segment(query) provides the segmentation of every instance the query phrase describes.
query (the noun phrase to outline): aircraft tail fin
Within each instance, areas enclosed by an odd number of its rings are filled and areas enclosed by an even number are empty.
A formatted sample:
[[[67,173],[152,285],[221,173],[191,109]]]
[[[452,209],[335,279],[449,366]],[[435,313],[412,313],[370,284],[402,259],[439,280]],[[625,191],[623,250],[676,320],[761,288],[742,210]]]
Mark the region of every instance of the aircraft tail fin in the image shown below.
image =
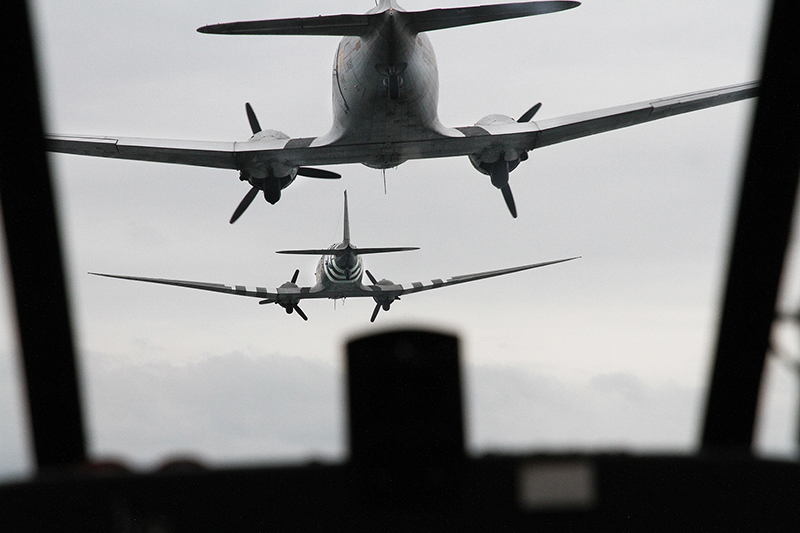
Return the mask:
[[[350,233],[349,214],[347,196],[347,192],[344,190],[344,207],[343,240],[341,244],[325,249],[314,249],[286,250],[278,251],[275,253],[297,255],[340,255],[350,253],[355,255],[359,255],[418,250],[418,247],[388,247],[356,248],[350,244]]]
[[[434,9],[430,10],[406,13],[410,16],[409,26],[417,32],[423,32],[496,21],[550,13],[578,7],[581,2],[573,1],[535,1],[457,8]]]
[[[344,194],[344,206],[343,239],[342,243],[349,247],[350,245],[350,237],[349,214],[348,210],[347,193],[345,189]]]

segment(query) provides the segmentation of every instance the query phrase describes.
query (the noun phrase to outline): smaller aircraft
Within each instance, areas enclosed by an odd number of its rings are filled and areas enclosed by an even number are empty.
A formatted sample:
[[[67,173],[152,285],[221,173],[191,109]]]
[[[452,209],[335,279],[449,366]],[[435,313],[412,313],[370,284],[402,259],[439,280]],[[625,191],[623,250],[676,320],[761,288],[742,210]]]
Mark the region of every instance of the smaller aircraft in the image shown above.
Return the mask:
[[[357,248],[350,243],[350,234],[347,195],[345,190],[344,197],[344,216],[343,241],[324,249],[286,250],[276,253],[304,255],[321,255],[316,270],[317,283],[311,287],[299,287],[296,283],[299,273],[299,269],[294,272],[292,279],[271,292],[260,286],[253,290],[241,285],[228,286],[223,284],[96,273],[89,274],[106,277],[162,284],[257,298],[261,300],[259,304],[275,303],[284,308],[287,314],[295,312],[305,320],[309,320],[298,304],[302,299],[340,299],[362,297],[372,297],[376,304],[369,321],[374,322],[380,310],[388,311],[392,303],[404,295],[503,275],[573,260],[579,257],[574,257],[478,273],[456,276],[445,280],[437,279],[426,282],[415,282],[408,284],[397,284],[385,279],[378,281],[368,270],[364,270],[360,255],[415,250],[419,248],[410,247]],[[370,285],[362,284],[362,277],[365,272],[370,281]]]

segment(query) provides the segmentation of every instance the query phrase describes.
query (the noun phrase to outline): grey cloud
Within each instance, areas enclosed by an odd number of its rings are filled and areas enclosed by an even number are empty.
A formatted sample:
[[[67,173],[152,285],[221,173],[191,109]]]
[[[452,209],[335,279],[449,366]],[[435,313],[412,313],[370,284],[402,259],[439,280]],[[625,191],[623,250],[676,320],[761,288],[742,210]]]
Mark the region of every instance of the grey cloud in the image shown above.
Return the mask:
[[[313,456],[337,456],[342,454],[340,380],[333,366],[293,357],[270,355],[253,356],[234,352],[223,356],[215,356],[180,366],[160,362],[135,365],[114,362],[110,356],[93,354],[85,364],[90,382],[88,404],[91,423],[92,450],[98,456],[117,456],[136,462],[157,462],[169,457],[186,455],[213,462],[249,461],[266,457],[280,459]]]
[[[311,456],[344,457],[342,378],[334,365],[275,355],[248,356],[240,352],[205,359],[183,366],[155,363],[135,366],[111,363],[108,357],[94,355],[89,372],[93,385],[90,406],[95,454],[120,455],[138,461],[154,461],[186,453],[208,461],[225,463],[267,459],[307,458]],[[699,391],[676,385],[653,387],[628,374],[595,375],[585,383],[571,383],[516,368],[484,365],[467,368],[468,424],[471,450],[501,449],[625,447],[640,450],[653,447],[687,449],[693,446],[701,398]]]
[[[334,364],[272,354],[230,353],[178,366],[166,362],[130,363],[108,355],[92,353],[84,361],[91,452],[95,458],[120,458],[130,466],[151,468],[171,458],[191,457],[210,465],[311,459],[336,460],[345,457],[342,376]],[[704,391],[672,383],[654,385],[627,373],[600,374],[571,381],[510,366],[470,365],[465,370],[465,394],[468,446],[471,452],[502,451],[568,450],[675,451],[691,452],[696,445]],[[0,391],[0,476],[7,478],[24,474],[27,468],[18,398],[9,393],[13,383],[7,371],[1,371],[3,387]],[[763,453],[793,453],[784,446],[787,420],[793,410],[787,390],[789,379],[768,388],[769,415],[762,421],[758,449]]]
[[[471,442],[476,450],[545,448],[566,449],[614,448],[635,449],[677,449],[687,451],[695,445],[698,419],[702,406],[702,391],[674,384],[655,386],[648,384],[631,374],[618,373],[593,376],[584,381],[568,382],[549,376],[537,375],[517,368],[494,366],[478,366],[470,369],[469,384],[471,390],[470,405],[472,423]]]

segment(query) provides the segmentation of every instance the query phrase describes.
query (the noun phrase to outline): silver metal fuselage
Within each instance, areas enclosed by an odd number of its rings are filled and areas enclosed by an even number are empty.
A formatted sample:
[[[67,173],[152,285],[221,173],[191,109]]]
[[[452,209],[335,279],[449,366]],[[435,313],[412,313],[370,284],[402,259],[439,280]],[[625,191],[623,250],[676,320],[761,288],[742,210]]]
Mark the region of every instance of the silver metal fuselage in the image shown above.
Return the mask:
[[[334,59],[332,84],[333,102],[333,126],[326,135],[316,140],[314,144],[374,142],[387,143],[387,150],[364,164],[374,168],[389,168],[397,166],[406,160],[394,152],[389,144],[394,141],[430,139],[446,135],[448,131],[438,120],[438,71],[434,51],[426,35],[410,31],[405,25],[404,12],[394,0],[382,0],[370,13],[383,13],[383,20],[369,35],[362,37],[344,37],[340,42]],[[362,286],[363,264],[359,255],[349,254],[348,258],[326,255],[320,258],[315,271],[318,287],[330,290],[345,289]],[[392,98],[389,89],[389,72],[398,71],[400,84],[396,99]],[[343,242],[329,247],[333,249],[345,247]]]
[[[333,100],[333,126],[326,135],[317,139],[313,144],[362,143],[386,143],[386,150],[363,164],[375,168],[392,168],[404,162],[409,157],[397,154],[389,143],[401,141],[433,139],[452,133],[439,122],[438,115],[438,72],[435,56],[430,42],[425,34],[411,31],[406,25],[405,12],[392,0],[383,0],[371,13],[382,13],[382,19],[367,36],[359,37],[344,37],[340,42],[334,59],[332,84]],[[390,90],[392,74],[400,86],[393,96]]]

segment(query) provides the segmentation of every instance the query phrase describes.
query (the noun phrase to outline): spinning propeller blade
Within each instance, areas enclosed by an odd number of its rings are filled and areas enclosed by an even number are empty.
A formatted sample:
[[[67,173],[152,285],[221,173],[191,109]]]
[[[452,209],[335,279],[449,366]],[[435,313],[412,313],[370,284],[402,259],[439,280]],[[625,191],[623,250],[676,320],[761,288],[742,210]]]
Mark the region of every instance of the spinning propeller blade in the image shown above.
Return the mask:
[[[248,101],[245,105],[247,117],[251,127],[252,132],[254,135],[260,132],[261,128],[257,118],[249,102]]]
[[[532,107],[521,116],[517,121],[519,123],[525,123],[529,122],[542,106],[541,101]]]
[[[327,170],[308,167],[298,167],[297,172],[298,175],[306,177],[326,179],[337,179],[342,178],[340,174]]]
[[[517,213],[515,203],[512,192],[509,185],[507,184],[500,189],[502,193],[507,206],[513,218],[517,218]]]
[[[509,166],[507,161],[502,159],[491,164],[488,168],[493,186],[501,190],[506,204],[513,218],[517,218],[517,211],[511,190],[509,184]]]
[[[256,187],[252,187],[245,196],[237,207],[228,223],[233,224],[237,220],[250,205],[257,194],[259,189]]]
[[[303,319],[308,322],[308,318],[305,314],[299,307],[298,305],[294,305],[293,308],[296,313]]]
[[[237,208],[230,221],[231,225],[237,220],[250,204],[255,196],[257,189],[263,190],[265,198],[269,203],[274,204],[280,199],[282,188],[288,185],[295,178],[291,173],[286,176],[275,176],[270,172],[265,179],[262,175],[257,186],[246,170],[240,169],[242,173],[242,180],[248,179],[253,186]],[[297,167],[296,174],[301,176],[326,179],[340,179],[341,175],[331,171],[308,167]],[[247,118],[254,136],[263,130],[250,103],[246,102],[245,107]],[[286,184],[286,178],[290,178]]]

